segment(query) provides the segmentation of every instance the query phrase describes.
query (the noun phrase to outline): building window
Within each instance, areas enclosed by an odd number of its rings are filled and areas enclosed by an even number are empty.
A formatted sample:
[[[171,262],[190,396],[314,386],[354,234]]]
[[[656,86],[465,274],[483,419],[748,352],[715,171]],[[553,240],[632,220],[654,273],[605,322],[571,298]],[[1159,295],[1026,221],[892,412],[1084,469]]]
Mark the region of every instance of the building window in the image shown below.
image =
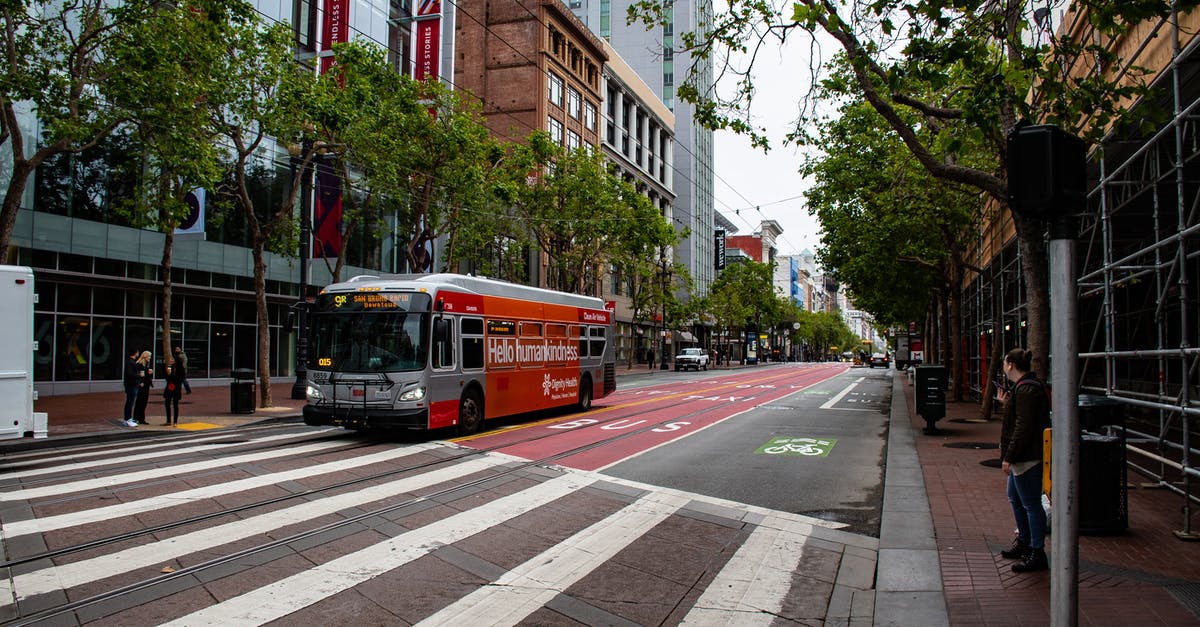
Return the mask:
[[[564,83],[563,78],[552,72],[549,75],[550,80],[548,97],[550,102],[560,107],[563,105]]]
[[[575,119],[579,119],[581,114],[581,107],[582,97],[579,91],[578,91],[572,87],[568,87],[567,92],[567,109],[570,116]]]
[[[584,105],[584,125],[587,130],[591,131],[595,131],[597,127],[597,108],[592,102],[586,102]]]
[[[548,130],[553,141],[557,144],[562,145],[564,140],[564,127],[562,122],[552,117],[548,117]]]
[[[582,145],[581,136],[577,133],[568,129],[567,134],[567,141],[566,146],[568,150],[576,150]]]
[[[293,5],[293,20],[295,39],[298,47],[304,52],[313,52],[315,48],[315,38],[317,26],[317,0],[300,0]]]

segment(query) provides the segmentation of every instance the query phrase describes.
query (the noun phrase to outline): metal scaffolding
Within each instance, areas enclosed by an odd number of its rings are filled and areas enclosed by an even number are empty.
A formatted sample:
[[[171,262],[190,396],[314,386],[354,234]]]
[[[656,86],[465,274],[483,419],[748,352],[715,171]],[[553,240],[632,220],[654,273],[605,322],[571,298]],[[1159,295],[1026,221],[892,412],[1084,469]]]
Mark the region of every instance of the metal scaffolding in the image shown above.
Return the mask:
[[[1080,393],[1104,395],[1125,405],[1128,467],[1150,480],[1149,486],[1172,491],[1182,498],[1182,522],[1175,534],[1183,539],[1200,539],[1194,519],[1200,499],[1200,331],[1200,85],[1200,37],[1194,37],[1175,20],[1163,20],[1146,40],[1161,38],[1172,42],[1155,86],[1155,98],[1138,103],[1133,115],[1144,123],[1108,136],[1089,161],[1089,181],[1096,182],[1089,195],[1089,210],[1082,218],[1078,255]],[[965,342],[970,391],[977,399],[987,384],[989,353],[1023,345],[1024,292],[1019,269],[1021,256],[1014,238],[990,252],[981,238],[977,265],[986,270],[964,289],[963,327]]]

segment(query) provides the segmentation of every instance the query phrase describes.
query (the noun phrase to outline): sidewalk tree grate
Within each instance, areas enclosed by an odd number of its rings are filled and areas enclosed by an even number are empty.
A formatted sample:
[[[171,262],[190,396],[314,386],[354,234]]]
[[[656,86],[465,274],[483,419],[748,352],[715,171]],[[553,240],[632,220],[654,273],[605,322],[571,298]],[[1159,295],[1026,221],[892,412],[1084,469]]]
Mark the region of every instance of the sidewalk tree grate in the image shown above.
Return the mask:
[[[942,445],[947,448],[964,449],[995,449],[999,448],[999,444],[992,442],[949,442]]]

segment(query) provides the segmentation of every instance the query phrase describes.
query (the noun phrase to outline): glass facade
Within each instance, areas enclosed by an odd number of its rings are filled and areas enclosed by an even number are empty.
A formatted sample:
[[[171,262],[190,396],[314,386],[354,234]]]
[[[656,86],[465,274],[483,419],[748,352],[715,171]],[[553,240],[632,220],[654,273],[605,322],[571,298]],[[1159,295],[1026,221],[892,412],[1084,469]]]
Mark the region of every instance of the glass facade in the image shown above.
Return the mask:
[[[132,193],[134,181],[127,173],[139,169],[122,167],[138,160],[136,147],[111,139],[78,154],[60,155],[41,164],[28,184],[14,234],[10,263],[32,267],[36,278],[34,381],[39,393],[52,394],[119,389],[126,355],[133,350],[151,350],[157,369],[163,365],[163,334],[187,353],[189,376],[194,382],[228,377],[233,368],[257,368],[258,334],[249,233],[239,207],[212,191],[207,194],[203,236],[176,237],[173,253],[170,329],[162,329],[162,233],[136,228],[116,207]],[[271,376],[284,377],[293,372],[295,333],[288,320],[300,293],[297,254],[267,254],[266,292]],[[350,0],[350,36],[384,46],[395,70],[410,74],[412,0]],[[324,4],[315,0],[257,1],[254,6],[263,20],[292,24],[298,59],[311,64],[320,48]],[[396,272],[395,261],[403,256],[392,239],[359,233],[356,240],[345,244],[343,278],[368,271]],[[288,156],[279,146],[269,146],[257,156],[259,168],[249,186],[255,203],[277,204],[294,176]],[[36,145],[37,120],[28,107],[16,107],[27,145]],[[311,264],[310,291],[332,280],[329,266],[318,260]],[[443,32],[453,33],[453,11],[443,17]],[[0,183],[7,184],[10,172],[0,167]],[[454,68],[446,63],[442,73],[449,76]]]

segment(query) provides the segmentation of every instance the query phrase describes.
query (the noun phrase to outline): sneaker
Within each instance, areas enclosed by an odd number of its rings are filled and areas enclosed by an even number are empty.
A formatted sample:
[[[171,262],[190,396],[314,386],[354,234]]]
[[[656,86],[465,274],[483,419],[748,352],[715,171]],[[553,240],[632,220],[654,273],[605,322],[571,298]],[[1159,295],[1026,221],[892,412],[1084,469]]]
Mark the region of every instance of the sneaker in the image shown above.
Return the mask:
[[[131,419],[124,422],[125,426],[132,427],[137,427],[137,422]]]
[[[1002,558],[1012,560],[1018,560],[1023,559],[1030,549],[1030,547],[1022,542],[1018,538],[1013,541],[1012,545],[1009,549],[1003,550],[1000,554]]]
[[[1017,573],[1034,572],[1048,569],[1048,560],[1044,550],[1045,549],[1031,548],[1023,559],[1012,566],[1012,571]]]

